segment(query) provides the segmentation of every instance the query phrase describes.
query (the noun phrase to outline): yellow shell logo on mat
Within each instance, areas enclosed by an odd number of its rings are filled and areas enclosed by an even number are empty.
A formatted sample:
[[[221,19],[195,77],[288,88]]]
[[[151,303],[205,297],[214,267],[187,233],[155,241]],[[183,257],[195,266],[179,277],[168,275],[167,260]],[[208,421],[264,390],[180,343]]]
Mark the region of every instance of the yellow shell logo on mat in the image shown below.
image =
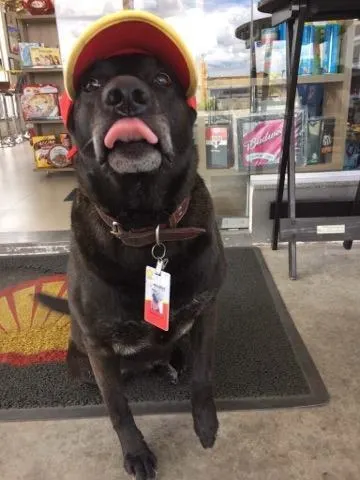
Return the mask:
[[[66,275],[57,275],[55,276],[38,278],[32,281],[25,282],[8,287],[0,292],[0,363],[6,363],[14,365],[27,365],[33,363],[41,363],[53,361],[61,361],[65,359],[69,335],[70,320],[68,316],[51,310],[43,306],[36,301],[35,294],[41,292],[65,299],[67,295]]]

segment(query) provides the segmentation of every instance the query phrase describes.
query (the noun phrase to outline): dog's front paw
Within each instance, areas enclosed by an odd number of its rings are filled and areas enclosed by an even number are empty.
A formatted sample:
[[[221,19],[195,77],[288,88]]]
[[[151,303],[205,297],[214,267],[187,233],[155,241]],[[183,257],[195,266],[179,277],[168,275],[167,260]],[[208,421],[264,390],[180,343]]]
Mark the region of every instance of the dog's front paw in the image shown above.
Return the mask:
[[[216,407],[212,396],[208,396],[200,399],[195,397],[193,400],[192,411],[194,423],[194,429],[204,449],[212,448],[215,443],[219,425],[216,411]]]
[[[177,371],[172,365],[168,364],[163,364],[155,366],[155,370],[158,374],[159,375],[165,379],[173,385],[177,384],[179,380],[179,375]]]
[[[157,460],[154,454],[149,449],[145,443],[139,450],[125,454],[124,459],[124,467],[128,474],[132,475],[138,480],[151,480],[156,478],[156,474]]]

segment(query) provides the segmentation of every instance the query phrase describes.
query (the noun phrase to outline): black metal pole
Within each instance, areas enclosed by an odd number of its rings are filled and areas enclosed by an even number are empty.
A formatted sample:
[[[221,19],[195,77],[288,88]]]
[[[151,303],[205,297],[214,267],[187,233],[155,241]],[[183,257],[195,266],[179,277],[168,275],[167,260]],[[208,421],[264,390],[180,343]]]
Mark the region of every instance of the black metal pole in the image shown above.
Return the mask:
[[[307,1],[303,1],[293,7],[293,18],[288,19],[287,23],[288,37],[288,41],[293,40],[289,44],[290,51],[289,54],[290,60],[288,69],[290,74],[287,79],[287,95],[285,113],[285,120],[282,143],[282,153],[279,168],[279,176],[276,199],[274,217],[272,241],[272,249],[275,250],[278,248],[278,243],[280,223],[280,210],[283,197],[285,181],[286,171],[289,161],[290,148],[294,111],[298,73],[300,59],[302,39],[303,32],[306,15]]]
[[[359,181],[357,188],[352,208],[352,214],[353,216],[358,215],[360,215],[360,183]],[[350,250],[352,248],[353,240],[346,240],[343,242],[343,246],[346,250]]]
[[[254,5],[252,1],[251,8],[250,35],[249,41],[250,43],[250,50],[251,54],[250,61],[250,112],[255,114],[258,110],[257,81],[256,55],[256,48],[254,32]]]
[[[296,174],[295,164],[294,137],[294,114],[290,117],[292,118],[286,117],[286,121],[289,119],[291,125],[289,157],[288,158],[288,166],[287,170],[288,174],[288,216],[292,222],[295,222],[296,216],[295,173]],[[286,57],[286,62],[287,78],[291,78],[291,60],[292,62],[291,54],[294,50],[294,39],[296,41],[298,30],[298,19],[297,17],[291,27],[292,28],[287,27],[286,38],[287,42]],[[288,244],[289,275],[291,279],[296,279],[297,274],[296,269],[296,237],[293,235]]]

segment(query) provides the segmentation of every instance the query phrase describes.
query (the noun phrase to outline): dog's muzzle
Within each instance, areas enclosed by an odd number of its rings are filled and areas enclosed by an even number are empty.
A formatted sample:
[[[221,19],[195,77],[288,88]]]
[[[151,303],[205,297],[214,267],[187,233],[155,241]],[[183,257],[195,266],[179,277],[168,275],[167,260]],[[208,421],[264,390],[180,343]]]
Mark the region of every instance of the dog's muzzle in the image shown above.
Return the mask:
[[[124,75],[122,76],[118,76],[111,80],[105,87],[102,93],[102,103],[106,110],[120,117],[137,117],[142,115],[146,115],[151,105],[151,95],[148,87],[145,82],[142,81],[136,77]]]
[[[97,117],[93,133],[95,152],[100,164],[107,164],[117,173],[124,174],[146,172],[151,172],[159,169],[164,159],[169,158],[172,153],[172,145],[169,126],[166,117],[156,114],[156,108],[155,99],[151,96],[149,88],[146,83],[136,77],[123,75],[115,77],[107,83],[101,94],[101,106],[102,114]]]

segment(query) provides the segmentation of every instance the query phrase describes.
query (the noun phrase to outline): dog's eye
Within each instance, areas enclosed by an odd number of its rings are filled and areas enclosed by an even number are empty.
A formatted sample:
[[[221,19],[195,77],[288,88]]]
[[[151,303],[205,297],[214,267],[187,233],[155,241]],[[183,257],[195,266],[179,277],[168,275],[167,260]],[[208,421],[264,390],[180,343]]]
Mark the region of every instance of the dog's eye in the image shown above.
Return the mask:
[[[169,75],[163,72],[159,73],[158,73],[154,79],[154,84],[161,87],[169,87],[172,83],[172,81]]]
[[[89,92],[91,92],[100,88],[101,86],[101,84],[99,80],[95,78],[91,77],[88,81],[83,87],[84,91]]]

